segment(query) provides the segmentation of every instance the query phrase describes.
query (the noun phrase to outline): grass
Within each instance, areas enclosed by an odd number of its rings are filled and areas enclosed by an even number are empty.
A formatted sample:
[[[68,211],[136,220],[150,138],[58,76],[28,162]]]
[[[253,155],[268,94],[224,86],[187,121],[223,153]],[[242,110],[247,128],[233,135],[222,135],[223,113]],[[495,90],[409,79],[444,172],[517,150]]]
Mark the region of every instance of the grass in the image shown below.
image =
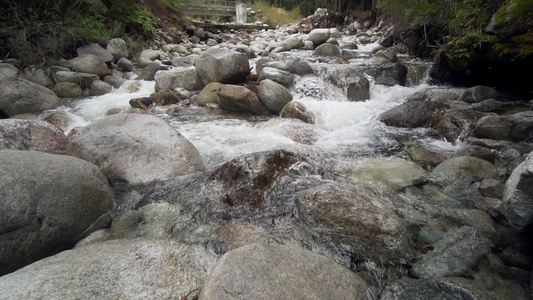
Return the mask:
[[[271,26],[280,26],[290,24],[294,24],[298,22],[302,19],[302,15],[300,11],[299,6],[289,11],[283,9],[270,6],[267,2],[257,2],[250,7],[257,12],[257,20],[262,22]],[[254,21],[253,19],[250,21]]]

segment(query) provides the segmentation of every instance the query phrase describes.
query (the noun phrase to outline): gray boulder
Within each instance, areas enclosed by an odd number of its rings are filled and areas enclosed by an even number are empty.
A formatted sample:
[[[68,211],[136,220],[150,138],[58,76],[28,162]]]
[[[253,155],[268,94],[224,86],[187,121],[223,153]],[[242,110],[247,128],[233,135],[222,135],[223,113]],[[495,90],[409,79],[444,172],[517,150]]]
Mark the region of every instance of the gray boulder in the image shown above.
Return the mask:
[[[45,69],[41,68],[33,68],[29,67],[24,69],[23,69],[22,73],[21,73],[19,78],[30,81],[45,87],[49,87],[53,85],[54,83]]]
[[[91,96],[98,96],[103,95],[109,93],[113,90],[113,87],[109,84],[103,81],[99,80],[96,80],[91,83],[90,92],[89,90]]]
[[[244,82],[249,74],[250,70],[250,66],[246,54],[241,53],[234,51],[230,51],[222,49],[211,49],[202,53],[198,59],[197,57],[195,64],[200,78],[204,85],[213,82],[229,83],[232,84]]]
[[[498,99],[499,95],[499,93],[494,89],[489,87],[483,86],[476,86],[466,90],[460,98],[459,100],[462,101],[469,103],[476,103],[489,99]]]
[[[357,75],[343,80],[342,85],[344,88],[346,96],[349,101],[364,101],[370,99],[370,83],[366,77],[361,75]]]
[[[432,126],[438,123],[438,119],[444,107],[444,105],[435,102],[423,101],[409,101],[387,111],[383,113],[379,116],[379,120],[389,126],[411,128]]]
[[[208,84],[207,84],[198,95],[197,101],[198,105],[203,106],[208,105],[206,104],[210,103],[218,104],[218,97],[217,93],[219,88],[223,86],[224,84],[216,82],[212,82]]]
[[[331,183],[318,186],[309,189],[296,195],[298,217],[302,227],[318,239],[323,239],[341,245],[343,250],[355,255],[358,259],[378,261],[387,264],[394,264],[403,262],[410,259],[413,253],[410,235],[403,221],[383,201],[387,196],[383,194],[383,189],[377,188],[370,185],[357,183],[353,185]]]
[[[88,55],[92,55],[96,56],[101,59],[104,63],[110,62],[113,60],[113,56],[111,52],[105,49],[99,45],[97,44],[92,44],[88,45],[85,45],[78,48],[77,47],[77,52],[78,56]]]
[[[50,90],[42,86],[32,82],[21,79],[7,79],[0,82],[0,111],[2,111],[9,116],[27,113],[38,113],[44,110],[56,108],[61,104],[60,99]]]
[[[7,299],[27,299],[29,294],[34,299],[129,299],[142,300],[181,299],[191,291],[202,287],[210,271],[216,263],[217,256],[209,252],[202,246],[181,244],[170,241],[136,240],[114,240],[75,248],[37,262],[25,268],[0,278],[0,294]]]
[[[330,30],[321,28],[322,29],[314,29],[309,33],[308,38],[311,42],[312,41],[315,46],[315,47],[320,45],[326,42],[330,37]]]
[[[127,81],[126,80],[120,77],[118,77],[109,75],[104,77],[104,82],[105,82],[109,84],[113,87],[115,88],[119,88],[123,84]]]
[[[92,81],[99,79],[98,75],[89,73],[84,73],[65,71],[57,71],[54,76],[57,82],[69,82],[77,84],[82,89],[87,89],[91,87]]]
[[[412,270],[414,275],[424,279],[445,277],[454,276],[463,276],[467,272],[474,267],[480,258],[489,253],[493,246],[492,242],[476,229],[469,227],[462,227],[454,230],[451,230],[440,240],[434,245],[434,250],[427,254],[422,256],[420,260],[415,263]]]
[[[161,63],[157,62],[151,62],[144,67],[141,73],[137,79],[140,80],[145,80],[150,81],[154,80],[155,74],[160,70],[168,70],[168,66],[161,65]]]
[[[331,43],[324,43],[316,48],[313,52],[314,57],[315,56],[327,56],[340,57],[341,53],[338,47],[338,46],[335,45]]]
[[[68,138],[60,131],[48,122],[33,120],[32,121],[12,119],[7,119],[3,120],[0,120],[0,150],[23,150],[44,152],[54,154],[66,154],[68,143]]]
[[[316,119],[315,114],[307,109],[304,104],[296,101],[291,101],[281,110],[281,118],[291,118],[298,119],[306,123],[315,124]]]
[[[4,63],[0,63],[0,82],[6,79],[14,79],[18,77],[19,75],[19,69],[12,65],[13,64]]]
[[[487,138],[499,140],[503,140],[507,139],[511,132],[513,125],[510,120],[506,118],[502,118],[496,115],[489,115],[483,117],[476,123],[474,133],[479,137],[483,138]]]
[[[133,71],[134,67],[133,63],[128,59],[126,58],[120,58],[117,63],[118,68],[125,72],[129,72]]]
[[[104,76],[108,74],[109,70],[107,66],[104,61],[100,58],[94,55],[90,54],[79,56],[70,60],[69,61],[71,68],[78,72],[95,74],[99,76]],[[57,77],[57,72],[56,75]]]
[[[441,115],[439,120],[436,126],[437,132],[448,141],[456,141],[459,139],[463,139],[471,134],[478,120],[484,116],[484,114],[476,111],[470,110],[454,109],[450,109]]]
[[[270,67],[263,67],[259,73],[258,73],[260,82],[261,81],[267,79],[274,81],[286,87],[290,87],[294,82],[294,78],[292,74],[287,71],[282,70]]]
[[[392,158],[378,158],[365,161],[349,170],[347,176],[348,180],[355,182],[365,182],[378,181],[384,183],[393,189],[402,191],[406,187],[422,183],[426,180],[428,175],[426,171],[415,163],[408,161],[404,159],[391,157]]]
[[[63,98],[79,97],[83,95],[83,92],[81,88],[76,83],[68,82],[58,82],[52,89],[52,90],[58,97]]]
[[[525,161],[520,164],[512,173],[505,185],[503,201],[504,201],[504,205],[505,215],[510,225],[519,230],[525,228],[533,220],[533,152],[528,155]]]
[[[259,86],[258,93],[259,99],[264,105],[267,109],[274,113],[279,114],[287,104],[292,100],[292,96],[289,90],[282,85],[278,83],[268,79],[261,81]]]
[[[438,165],[433,171],[431,175],[431,179],[443,186],[458,182],[463,182],[467,184],[474,182],[479,182],[488,178],[498,178],[498,172],[495,166],[488,161],[474,157],[468,156],[459,156],[447,160]]]
[[[266,60],[260,67],[258,61],[257,72],[260,73],[261,71],[261,67],[270,67],[290,72],[290,73],[302,76],[307,75],[313,74],[314,72],[311,66],[306,61],[301,59],[297,57],[278,57],[274,61],[270,61]]]
[[[167,71],[159,71],[154,75],[155,83],[155,90],[158,91],[169,89],[182,88],[188,90],[198,90],[202,89],[204,85],[200,79],[196,67],[180,67]]]
[[[244,246],[226,253],[217,263],[206,282],[198,299],[203,300],[246,299],[337,299],[371,299],[367,292],[367,287],[364,281],[356,274],[327,258],[302,248],[271,244],[254,244]]]
[[[241,86],[231,85],[224,85],[217,91],[219,105],[226,110],[242,112],[251,112],[258,115],[265,115],[269,113],[267,109],[253,92],[246,88]]]
[[[174,58],[171,62],[172,66],[177,67],[194,67],[196,59],[191,57],[176,57],[178,58]]]
[[[69,152],[78,157],[97,164],[111,181],[124,181],[134,184],[172,178],[205,170],[203,164],[196,148],[184,137],[165,121],[151,115],[129,114],[117,114],[97,120],[79,131],[72,137],[69,146]]]
[[[0,197],[0,245],[0,274],[6,274],[46,256],[69,247],[83,237],[85,233],[105,226],[107,222],[100,218],[114,207],[113,195],[105,177],[95,165],[74,157],[29,151],[1,150],[0,155]]]
[[[111,39],[108,43],[106,49],[113,57],[114,61],[118,61],[123,58],[127,58],[128,56],[128,51],[126,43],[123,39],[119,38],[114,38],[116,39]]]

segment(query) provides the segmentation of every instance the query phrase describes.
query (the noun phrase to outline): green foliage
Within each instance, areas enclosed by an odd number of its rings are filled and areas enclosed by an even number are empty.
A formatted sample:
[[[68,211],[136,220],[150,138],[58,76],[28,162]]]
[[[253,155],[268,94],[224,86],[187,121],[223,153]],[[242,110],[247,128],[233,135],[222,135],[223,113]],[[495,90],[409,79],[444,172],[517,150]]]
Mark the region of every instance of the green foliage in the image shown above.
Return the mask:
[[[296,7],[289,11],[282,8],[278,8],[271,6],[265,2],[257,2],[252,5],[252,9],[258,12],[261,11],[261,13],[257,16],[260,21],[271,26],[279,26],[283,25],[296,23],[302,19],[299,7]]]

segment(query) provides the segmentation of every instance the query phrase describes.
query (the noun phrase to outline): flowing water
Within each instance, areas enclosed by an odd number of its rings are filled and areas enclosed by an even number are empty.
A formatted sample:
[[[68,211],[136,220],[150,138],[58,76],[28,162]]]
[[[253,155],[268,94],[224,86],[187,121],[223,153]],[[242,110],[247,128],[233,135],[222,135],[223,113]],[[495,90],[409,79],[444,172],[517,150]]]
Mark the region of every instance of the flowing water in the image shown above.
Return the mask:
[[[157,116],[167,120],[196,146],[208,170],[241,155],[268,150],[281,149],[343,161],[350,161],[362,156],[390,155],[401,145],[397,136],[402,136],[420,139],[430,147],[437,148],[441,151],[454,151],[458,146],[434,139],[429,129],[405,129],[388,127],[377,120],[380,114],[404,102],[408,97],[430,87],[423,79],[420,85],[408,87],[398,85],[388,86],[375,84],[371,78],[370,100],[358,102],[349,102],[341,90],[315,76],[296,77],[295,83],[291,90],[295,101],[303,103],[316,117],[316,125],[306,124],[289,119],[282,119],[275,116],[261,117],[226,112],[216,108],[191,106],[168,111]],[[55,111],[68,114],[72,121],[66,132],[74,127],[85,126],[96,119],[104,116],[109,109],[114,108],[125,110],[130,108],[129,99],[149,96],[154,90],[154,81],[143,81],[129,80],[123,85],[109,94],[76,101]],[[336,66],[316,62],[313,67],[319,70],[326,65],[328,70],[335,70]],[[371,44],[356,50],[362,53],[368,53],[378,44]],[[416,67],[417,72],[429,68],[429,63],[417,62]],[[309,51],[302,53],[292,53],[292,55],[309,56]],[[360,64],[360,60],[353,60],[350,64]],[[339,69],[348,65],[338,65]]]

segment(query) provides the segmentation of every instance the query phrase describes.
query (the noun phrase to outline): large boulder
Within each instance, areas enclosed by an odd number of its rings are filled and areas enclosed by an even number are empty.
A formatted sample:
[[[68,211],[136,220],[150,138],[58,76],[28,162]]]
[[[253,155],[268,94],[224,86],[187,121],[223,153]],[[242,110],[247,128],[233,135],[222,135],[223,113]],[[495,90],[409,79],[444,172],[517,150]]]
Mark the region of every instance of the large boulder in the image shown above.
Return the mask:
[[[489,99],[496,99],[499,97],[499,93],[493,88],[484,86],[476,86],[466,90],[460,98],[459,100],[462,101],[469,103],[476,103]]]
[[[34,299],[136,299],[140,300],[181,299],[194,290],[202,287],[210,271],[216,263],[217,255],[209,252],[202,246],[181,244],[170,241],[166,241],[134,239],[135,240],[114,240],[75,248],[37,262],[25,268],[0,278],[0,291],[4,299],[28,299],[29,295]]]
[[[506,217],[510,225],[517,229],[522,229],[529,225],[533,219],[533,152],[528,155],[525,161],[520,164],[512,173],[505,185],[504,195],[503,199],[504,203],[504,209]]]
[[[114,38],[116,39],[111,39],[108,43],[106,49],[108,52],[112,54],[114,61],[118,61],[122,58],[127,58],[128,56],[128,51],[126,43],[123,39],[119,38]]]
[[[474,267],[480,258],[488,254],[493,246],[492,242],[478,230],[470,227],[462,227],[460,228],[451,230],[441,239],[434,244],[434,250],[427,254],[422,256],[420,260],[413,265],[413,273],[416,277],[427,279],[454,276],[463,276]]]
[[[245,81],[250,72],[250,67],[248,59],[245,54],[230,50],[230,51],[222,49],[211,49],[202,53],[198,59],[197,57],[195,64],[200,78],[204,85],[213,82],[217,82],[233,84],[240,83]]]
[[[154,79],[156,84],[154,89],[157,91],[168,89],[172,90],[176,88],[181,88],[189,90],[197,90],[202,89],[204,85],[200,79],[198,75],[197,69],[194,67],[180,67],[167,71],[158,71],[155,75]]]
[[[102,216],[114,208],[113,194],[105,177],[95,165],[74,157],[30,151],[2,150],[0,156],[0,233],[0,275],[6,274],[46,256],[70,247],[88,232],[108,224],[104,222],[97,222]]]
[[[49,87],[53,85],[54,83],[50,77],[48,71],[47,71],[43,68],[37,68],[29,67],[23,69],[21,75],[20,73],[20,78],[26,80],[30,81],[45,87]]]
[[[17,68],[11,64],[5,63],[0,63],[0,82],[6,79],[14,79],[18,77],[20,72],[18,68]]]
[[[92,81],[99,79],[98,75],[89,73],[85,73],[66,71],[57,71],[54,76],[55,79],[58,83],[63,82],[69,82],[77,84],[81,89],[87,89],[91,87]]]
[[[50,90],[42,86],[32,82],[20,79],[7,79],[0,82],[0,110],[9,116],[27,113],[38,113],[44,110],[56,108],[61,104],[60,99]]]
[[[471,134],[475,126],[477,121],[484,116],[484,114],[476,111],[470,110],[466,110],[452,109],[447,111],[441,116],[439,121],[436,125],[437,132],[443,137],[449,141],[456,141],[459,139],[463,139]]]
[[[78,72],[86,73],[95,74],[99,76],[104,76],[108,74],[109,70],[107,66],[103,60],[97,56],[90,54],[85,54],[87,55],[82,55],[69,60],[71,68]]]
[[[224,84],[216,82],[212,82],[208,84],[207,84],[198,95],[197,101],[198,105],[203,106],[207,105],[209,103],[218,104],[218,97],[217,93],[219,88],[223,86]]]
[[[329,259],[325,257],[301,248],[272,244],[254,244],[244,246],[226,253],[218,262],[208,278],[198,300],[249,299],[340,299],[371,299],[367,292],[367,287],[365,283],[358,275]]]
[[[343,84],[348,101],[362,101],[370,99],[370,83],[366,77],[361,75],[358,75],[344,80]]]
[[[498,171],[494,165],[487,161],[479,158],[468,156],[460,156],[458,157],[450,158],[438,165],[433,171],[431,175],[432,179],[443,186],[458,182],[463,182],[467,184],[474,182],[479,182],[488,178],[498,178]]]
[[[126,58],[120,58],[117,62],[117,64],[118,68],[125,72],[130,72],[134,70],[134,66],[132,62],[128,59]]]
[[[379,116],[379,120],[389,126],[410,128],[423,127],[428,127],[433,126],[438,123],[438,120],[444,107],[442,104],[436,102],[422,101],[409,101],[387,111],[383,113]]]
[[[318,29],[314,29],[310,32],[308,36],[308,40],[312,41],[315,47],[316,47],[326,42],[330,37],[330,30],[325,28],[322,28]]]
[[[68,138],[60,131],[51,124],[47,122],[38,120],[29,121],[25,120],[9,119],[0,120],[0,150],[20,150],[37,151],[55,154],[67,154]]]
[[[327,56],[340,57],[341,53],[338,47],[338,46],[335,45],[331,43],[324,43],[316,48],[313,52],[314,57],[315,56]]]
[[[74,155],[97,164],[111,181],[125,181],[133,184],[165,179],[186,175],[204,170],[204,166],[197,150],[190,142],[165,121],[151,115],[129,114],[117,114],[97,120],[79,131],[71,139],[69,150]]]
[[[90,92],[89,90],[91,96],[98,96],[106,94],[112,92],[113,88],[111,85],[106,82],[100,80],[96,80],[91,83]]]
[[[335,184],[331,183],[318,186],[309,189],[296,195],[298,212],[298,217],[303,227],[318,239],[324,239],[340,246],[345,251],[361,260],[370,260],[387,264],[396,264],[406,262],[412,257],[411,238],[404,223],[385,203],[383,189],[365,184],[357,184],[353,186],[345,184]]]
[[[78,48],[77,49],[77,53],[79,56],[86,55],[92,55],[96,56],[101,59],[104,63],[111,62],[114,58],[112,53],[108,50],[104,49],[104,48],[97,44],[92,44],[88,45],[85,45]]]
[[[264,105],[267,109],[274,113],[279,114],[287,104],[292,100],[292,96],[288,89],[282,85],[278,83],[268,79],[261,81],[259,86],[258,93],[259,99]]]
[[[495,115],[489,115],[479,119],[475,127],[475,134],[480,137],[501,140],[510,140],[518,142],[524,141],[529,142],[533,141],[533,136],[531,133],[533,129],[533,111],[526,111],[510,115],[501,116]]]
[[[307,75],[313,74],[314,72],[311,66],[304,60],[297,57],[293,57],[289,56],[290,57],[280,57],[273,61],[266,60],[260,67],[259,65],[259,61],[257,66],[256,66],[258,74],[261,72],[261,67],[270,67],[290,72],[290,73],[302,76]]]
[[[241,86],[231,85],[225,85],[220,87],[217,93],[219,105],[226,110],[242,112],[251,112],[258,115],[265,115],[269,113],[267,109],[253,92],[246,88]]]

